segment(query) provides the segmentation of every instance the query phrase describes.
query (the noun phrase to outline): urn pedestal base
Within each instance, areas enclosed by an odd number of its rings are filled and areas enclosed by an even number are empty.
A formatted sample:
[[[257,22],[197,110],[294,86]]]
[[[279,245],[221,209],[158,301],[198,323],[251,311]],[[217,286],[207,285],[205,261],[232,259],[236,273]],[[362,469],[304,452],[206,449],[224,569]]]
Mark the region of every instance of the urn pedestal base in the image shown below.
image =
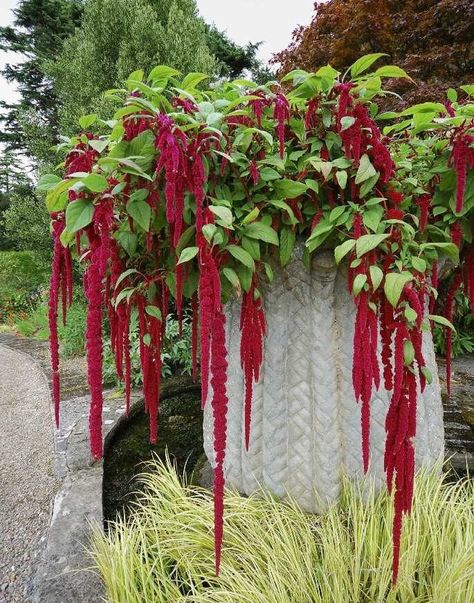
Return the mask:
[[[355,400],[352,384],[353,343],[355,316],[355,303],[348,291],[346,269],[337,266],[329,250],[315,255],[310,270],[302,262],[302,248],[297,248],[293,260],[284,268],[276,268],[274,282],[263,290],[263,296],[267,325],[263,364],[259,382],[254,385],[250,445],[249,451],[245,449],[243,426],[244,379],[240,363],[240,299],[227,303],[228,391],[229,403],[225,471],[227,485],[248,496],[262,487],[282,499],[292,497],[304,511],[319,513],[339,496],[343,475],[353,478],[363,476],[360,407]],[[418,398],[416,449],[416,466],[433,466],[444,453],[443,412],[438,375],[431,332],[423,334],[423,349],[426,363],[433,375],[433,381]],[[385,418],[392,394],[381,387],[371,400],[370,475],[380,487],[384,481],[383,458],[385,439]],[[212,392],[211,385],[204,415],[204,439],[206,455],[213,467],[214,461],[213,441]]]

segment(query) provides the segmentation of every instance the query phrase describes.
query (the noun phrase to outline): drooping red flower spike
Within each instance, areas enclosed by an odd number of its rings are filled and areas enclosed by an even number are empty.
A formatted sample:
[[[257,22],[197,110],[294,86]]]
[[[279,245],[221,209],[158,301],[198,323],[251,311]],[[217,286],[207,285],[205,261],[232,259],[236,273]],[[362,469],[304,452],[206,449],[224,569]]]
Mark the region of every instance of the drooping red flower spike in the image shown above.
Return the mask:
[[[266,322],[261,297],[258,291],[254,280],[249,291],[244,293],[242,298],[240,322],[241,337],[240,354],[245,383],[244,418],[244,433],[246,449],[249,450],[251,419],[251,411],[253,391],[253,384],[258,382],[260,374],[260,369],[263,362],[263,343],[266,330]]]

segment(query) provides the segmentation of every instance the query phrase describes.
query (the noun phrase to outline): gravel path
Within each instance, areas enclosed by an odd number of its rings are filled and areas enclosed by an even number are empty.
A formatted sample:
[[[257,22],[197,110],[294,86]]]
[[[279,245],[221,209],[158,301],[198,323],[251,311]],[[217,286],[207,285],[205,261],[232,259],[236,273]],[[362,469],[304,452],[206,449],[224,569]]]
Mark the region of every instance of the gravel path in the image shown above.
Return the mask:
[[[28,600],[28,591],[38,557],[41,552],[50,517],[50,506],[59,485],[53,471],[53,437],[49,387],[45,375],[32,358],[23,353],[0,345],[0,413],[1,421],[0,444],[0,602],[22,603]]]

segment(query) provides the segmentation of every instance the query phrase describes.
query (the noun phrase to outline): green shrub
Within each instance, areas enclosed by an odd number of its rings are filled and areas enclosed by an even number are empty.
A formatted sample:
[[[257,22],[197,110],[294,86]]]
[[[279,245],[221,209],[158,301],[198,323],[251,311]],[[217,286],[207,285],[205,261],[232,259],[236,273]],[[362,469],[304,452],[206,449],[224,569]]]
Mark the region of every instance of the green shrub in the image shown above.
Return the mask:
[[[183,317],[182,336],[179,336],[178,327],[178,321],[172,316],[168,316],[166,323],[166,336],[162,348],[162,376],[166,377],[173,374],[190,375],[192,371],[191,336],[191,319],[187,316]],[[132,369],[132,385],[139,388],[142,384],[142,379],[140,367],[138,321],[137,312],[133,311],[131,315],[130,328],[130,353]],[[105,384],[121,386],[116,374],[114,357],[110,345],[111,340],[107,339],[104,344],[104,356],[103,379]]]
[[[210,492],[181,484],[176,472],[168,465],[156,462],[150,466],[151,472],[142,477],[147,489],[129,522],[121,520],[111,525],[107,536],[97,529],[93,542],[93,554],[106,588],[107,600],[114,603],[349,603],[465,603],[474,599],[474,482],[466,480],[453,485],[445,483],[440,475],[423,473],[417,476],[414,510],[403,536],[400,576],[396,587],[391,591],[391,545],[392,504],[386,492],[375,494],[373,487],[366,496],[357,485],[345,483],[340,502],[319,517],[301,512],[296,507],[280,503],[269,496],[244,498],[233,492],[227,492],[223,556],[220,576],[216,577],[214,568],[213,505]]]
[[[48,268],[33,252],[25,251],[1,251],[0,256],[0,322],[8,322],[13,320],[14,316],[20,315],[24,317],[27,313],[32,311],[40,300],[42,292],[48,281]]]
[[[44,201],[28,191],[14,193],[11,197],[9,207],[4,211],[1,222],[5,235],[12,249],[32,251],[39,260],[46,263],[50,262],[52,250],[52,242],[50,232],[50,218],[47,210]]]
[[[85,355],[85,336],[87,308],[85,299],[83,294],[80,292],[75,294],[72,306],[68,308],[66,324],[59,323],[59,335],[62,357],[67,358],[76,357]]]
[[[472,313],[469,300],[462,291],[458,291],[456,295],[456,310],[453,322],[456,330],[452,336],[452,356],[456,357],[463,354],[469,354],[474,352],[474,317]],[[444,357],[446,350],[444,328],[436,324],[433,329],[433,335],[436,352]]]

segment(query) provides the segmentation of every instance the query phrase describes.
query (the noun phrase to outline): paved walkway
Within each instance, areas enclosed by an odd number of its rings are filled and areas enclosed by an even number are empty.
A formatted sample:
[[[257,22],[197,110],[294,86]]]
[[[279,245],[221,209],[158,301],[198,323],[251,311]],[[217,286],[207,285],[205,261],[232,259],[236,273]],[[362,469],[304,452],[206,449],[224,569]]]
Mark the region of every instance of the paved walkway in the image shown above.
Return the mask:
[[[46,377],[41,369],[31,357],[19,351],[0,345],[0,528],[0,601],[24,603],[28,597],[31,578],[43,546],[50,518],[51,504],[59,485],[53,469],[53,429],[49,386]]]

